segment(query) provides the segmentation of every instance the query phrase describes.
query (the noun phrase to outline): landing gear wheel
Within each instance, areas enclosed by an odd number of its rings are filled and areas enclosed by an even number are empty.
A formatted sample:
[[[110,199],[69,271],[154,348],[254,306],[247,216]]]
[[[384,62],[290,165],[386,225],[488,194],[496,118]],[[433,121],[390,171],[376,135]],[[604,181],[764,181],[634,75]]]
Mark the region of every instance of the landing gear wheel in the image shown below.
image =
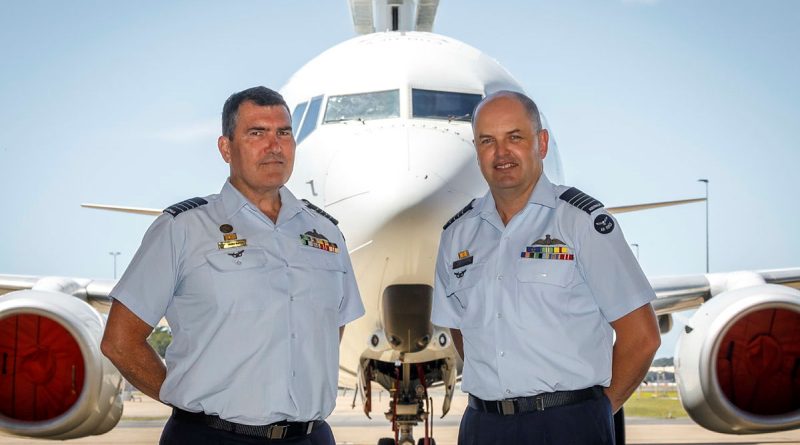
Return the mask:
[[[396,441],[392,438],[380,438],[377,445],[396,445],[395,442]]]
[[[421,438],[417,440],[417,445],[425,445],[425,439],[423,438]],[[436,445],[436,443],[434,439],[432,438],[429,439],[429,444],[427,445]]]

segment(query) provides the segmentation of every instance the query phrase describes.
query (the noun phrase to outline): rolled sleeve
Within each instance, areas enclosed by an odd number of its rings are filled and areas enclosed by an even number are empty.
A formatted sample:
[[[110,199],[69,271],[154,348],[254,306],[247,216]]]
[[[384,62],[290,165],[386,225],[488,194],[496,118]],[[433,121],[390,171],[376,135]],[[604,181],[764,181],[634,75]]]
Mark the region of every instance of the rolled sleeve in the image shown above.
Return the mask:
[[[174,229],[174,217],[165,214],[157,218],[144,235],[142,243],[122,277],[111,292],[112,298],[122,303],[138,317],[151,326],[155,326],[165,314],[168,305],[173,297],[176,284],[177,268]]]
[[[607,321],[612,322],[651,301],[656,297],[654,292],[631,250],[617,221],[610,216],[615,226],[609,233],[601,233],[595,230],[591,220],[578,229],[580,234],[580,244],[577,258],[586,281],[600,310]]]

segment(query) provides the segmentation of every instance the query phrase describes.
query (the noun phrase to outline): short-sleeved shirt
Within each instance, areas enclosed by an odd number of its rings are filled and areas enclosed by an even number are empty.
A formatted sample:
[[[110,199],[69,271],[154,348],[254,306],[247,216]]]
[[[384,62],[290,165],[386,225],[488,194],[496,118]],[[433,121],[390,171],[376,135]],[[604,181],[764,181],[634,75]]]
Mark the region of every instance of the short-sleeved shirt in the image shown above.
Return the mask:
[[[365,314],[343,236],[335,224],[294,197],[284,186],[279,191],[282,204],[275,224],[227,181],[220,193],[170,208],[181,213],[160,215],[146,233],[138,251],[111,295],[147,323],[154,326],[165,316],[174,337],[166,353],[167,374],[159,395],[163,402],[188,411],[219,415],[222,419],[250,425],[267,424],[282,420],[303,421],[326,418],[333,410],[337,393],[339,353],[338,328]]]
[[[499,400],[561,390],[575,390],[610,383],[613,331],[609,323],[650,302],[655,295],[616,222],[598,202],[574,189],[554,185],[542,174],[524,208],[504,226],[490,192],[478,199],[442,233],[436,268],[432,322],[438,325],[460,329],[463,335],[465,359],[461,389],[485,400]],[[560,198],[566,192],[571,203]]]

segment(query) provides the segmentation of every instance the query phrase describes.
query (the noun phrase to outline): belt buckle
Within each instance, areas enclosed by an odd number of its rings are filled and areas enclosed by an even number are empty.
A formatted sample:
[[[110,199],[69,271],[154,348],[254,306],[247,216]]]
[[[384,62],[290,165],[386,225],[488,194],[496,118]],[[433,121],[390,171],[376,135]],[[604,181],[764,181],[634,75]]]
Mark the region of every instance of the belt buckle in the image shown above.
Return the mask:
[[[504,415],[511,415],[515,414],[514,400],[502,400],[498,403],[500,404],[501,413]]]
[[[269,428],[268,434],[268,439],[283,439],[286,435],[288,429],[288,425],[274,425]]]
[[[542,396],[536,396],[534,400],[535,400],[535,407],[537,411],[544,411],[545,407],[544,406],[544,397]]]

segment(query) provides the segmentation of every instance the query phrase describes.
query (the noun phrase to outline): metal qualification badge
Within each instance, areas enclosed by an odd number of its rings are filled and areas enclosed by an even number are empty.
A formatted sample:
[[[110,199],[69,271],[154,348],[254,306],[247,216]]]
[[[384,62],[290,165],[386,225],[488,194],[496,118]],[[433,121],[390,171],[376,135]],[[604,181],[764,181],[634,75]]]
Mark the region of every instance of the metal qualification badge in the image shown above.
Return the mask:
[[[223,241],[217,243],[219,250],[239,247],[243,247],[247,245],[246,239],[237,239],[237,234],[232,232],[234,228],[229,224],[224,224],[220,226],[220,230],[223,234]]]

